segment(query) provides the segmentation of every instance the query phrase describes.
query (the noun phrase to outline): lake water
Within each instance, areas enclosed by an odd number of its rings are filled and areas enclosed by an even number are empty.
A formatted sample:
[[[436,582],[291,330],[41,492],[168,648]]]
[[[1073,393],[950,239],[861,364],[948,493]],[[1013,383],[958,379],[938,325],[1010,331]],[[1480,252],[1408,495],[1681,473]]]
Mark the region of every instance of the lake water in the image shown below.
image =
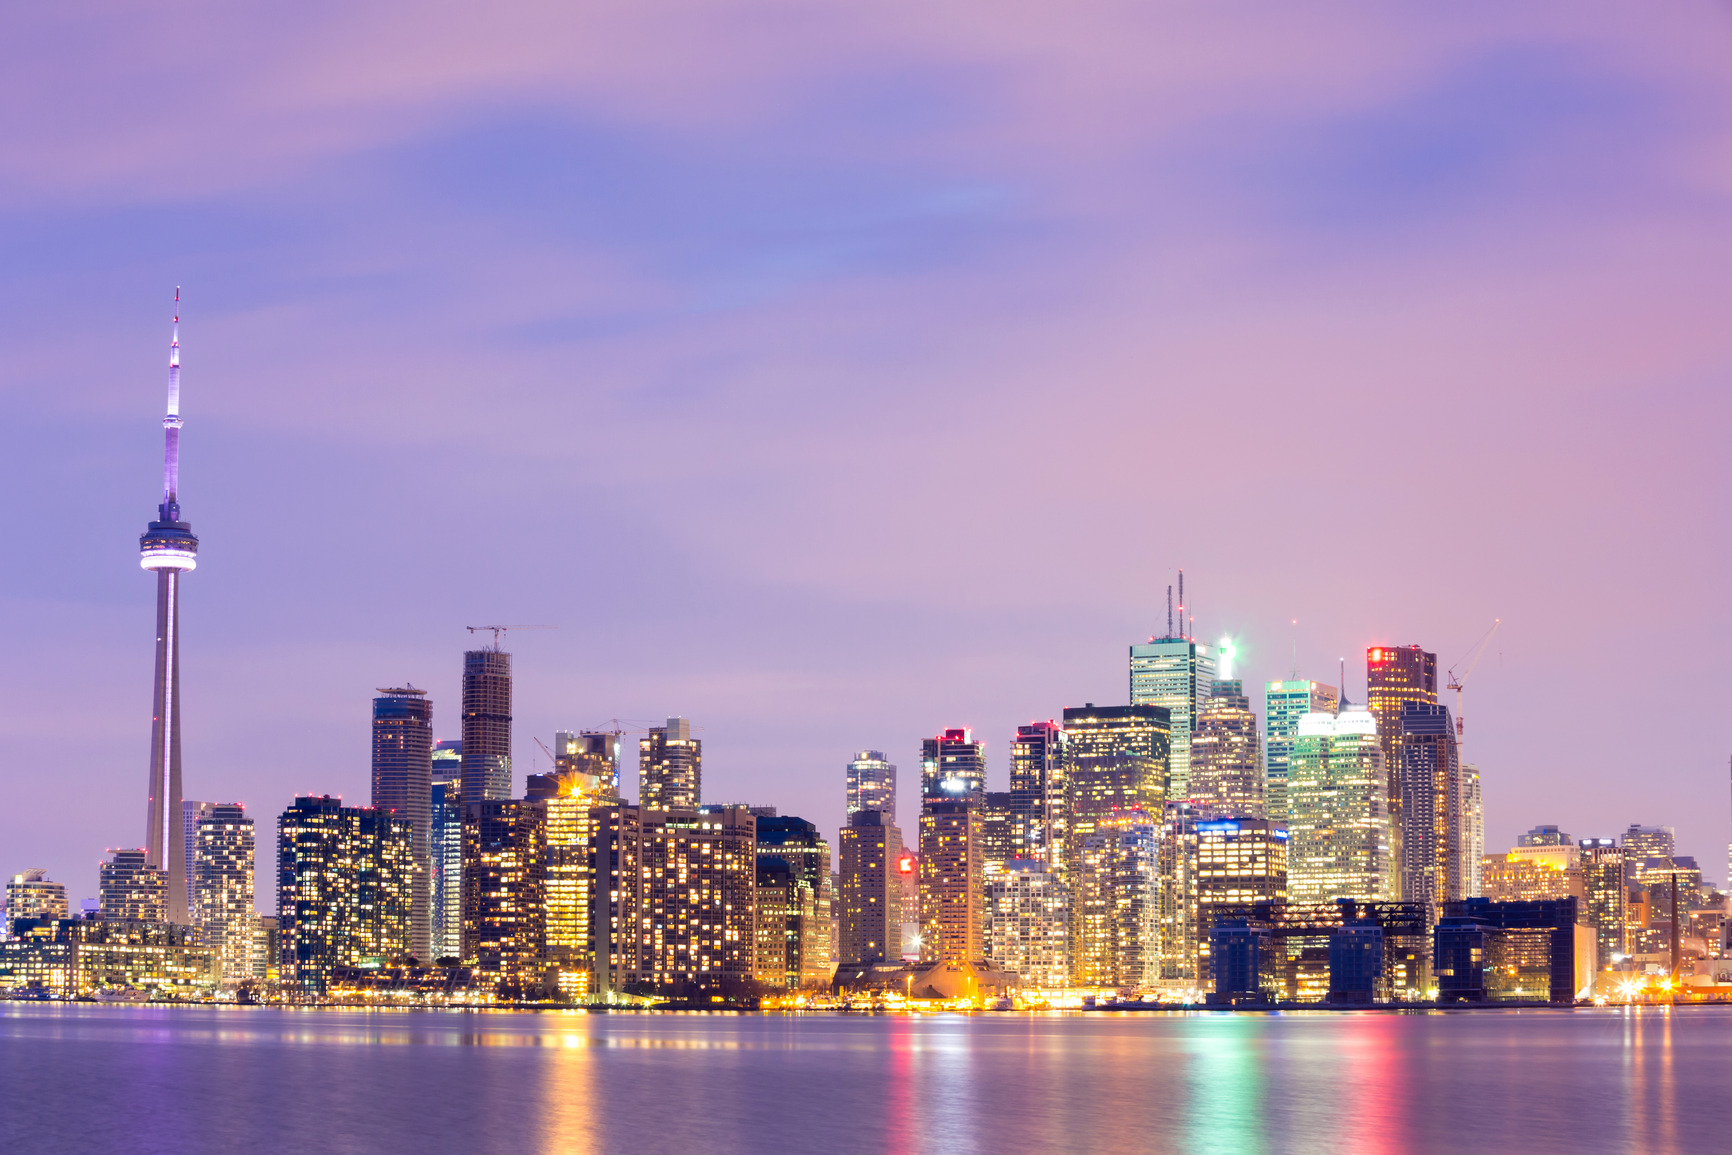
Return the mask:
[[[822,1153],[836,1151],[982,1152],[1105,1150],[1194,1152],[1627,1151],[1697,1155],[1731,1149],[1732,1009],[1310,1014],[851,1016],[610,1015],[68,1006],[0,1003],[0,1152],[681,1152]]]

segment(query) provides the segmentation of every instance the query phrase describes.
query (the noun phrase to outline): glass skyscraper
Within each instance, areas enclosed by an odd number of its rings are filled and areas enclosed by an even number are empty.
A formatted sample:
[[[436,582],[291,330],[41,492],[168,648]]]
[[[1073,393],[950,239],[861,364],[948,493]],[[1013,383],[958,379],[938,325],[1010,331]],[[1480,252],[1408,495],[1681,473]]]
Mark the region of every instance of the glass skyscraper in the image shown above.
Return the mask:
[[[461,869],[462,855],[462,740],[449,740],[438,743],[431,754],[431,779],[429,841],[430,869],[430,936],[429,955],[432,960],[463,958]]]
[[[1129,648],[1129,697],[1132,705],[1155,705],[1167,709],[1170,719],[1170,774],[1169,797],[1177,800],[1190,798],[1190,759],[1191,737],[1198,711],[1211,695],[1216,673],[1217,653],[1210,647],[1187,637],[1156,638]]]
[[[660,809],[691,809],[701,806],[702,784],[702,741],[692,736],[690,720],[680,717],[669,717],[664,727],[652,727],[640,742],[640,798],[643,806]]]
[[[464,653],[462,704],[462,798],[465,803],[509,799],[512,794],[512,689],[511,656],[496,646]]]
[[[883,752],[875,750],[859,750],[847,766],[845,817],[864,810],[873,810],[886,814],[893,825],[896,818],[896,766],[887,761]]]
[[[411,953],[420,961],[430,961],[431,940],[430,919],[432,868],[431,843],[432,769],[432,704],[425,691],[409,686],[379,689],[372,708],[371,804],[411,824],[413,871],[409,880],[411,895]]]
[[[1375,719],[1366,709],[1350,708],[1337,715],[1311,714],[1301,720],[1293,749],[1288,780],[1289,899],[1296,903],[1324,903],[1344,898],[1376,901],[1392,898],[1387,782]]]
[[[1067,795],[1068,738],[1062,726],[1050,720],[1019,726],[1012,743],[1010,773],[1011,857],[1041,860],[1063,873],[1062,849],[1068,829]]]
[[[1200,818],[1264,818],[1267,812],[1263,753],[1256,719],[1239,679],[1217,679],[1208,700],[1201,707],[1191,741],[1191,786],[1189,796]]]
[[[1300,719],[1309,713],[1335,714],[1340,706],[1338,688],[1311,680],[1267,681],[1265,688],[1265,744],[1266,794],[1268,814],[1272,820],[1284,820],[1286,812],[1286,788],[1291,749]]]

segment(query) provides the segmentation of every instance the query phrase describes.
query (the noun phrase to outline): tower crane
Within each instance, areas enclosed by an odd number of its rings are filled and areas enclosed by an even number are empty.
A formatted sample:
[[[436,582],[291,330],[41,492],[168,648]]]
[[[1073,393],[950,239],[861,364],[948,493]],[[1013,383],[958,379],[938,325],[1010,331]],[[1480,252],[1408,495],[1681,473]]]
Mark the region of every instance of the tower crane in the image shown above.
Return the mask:
[[[1446,685],[1456,693],[1456,711],[1455,715],[1457,758],[1461,759],[1465,733],[1462,700],[1462,693],[1465,682],[1473,672],[1484,652],[1487,645],[1501,624],[1501,619],[1494,619],[1494,623],[1469,652],[1457,664],[1467,663],[1465,672],[1458,676],[1454,667],[1449,668]]]
[[[557,626],[541,624],[511,624],[504,625],[469,626],[465,627],[471,634],[479,632],[492,632],[494,636],[493,650],[500,651],[503,635],[511,630],[544,630],[557,628]]]

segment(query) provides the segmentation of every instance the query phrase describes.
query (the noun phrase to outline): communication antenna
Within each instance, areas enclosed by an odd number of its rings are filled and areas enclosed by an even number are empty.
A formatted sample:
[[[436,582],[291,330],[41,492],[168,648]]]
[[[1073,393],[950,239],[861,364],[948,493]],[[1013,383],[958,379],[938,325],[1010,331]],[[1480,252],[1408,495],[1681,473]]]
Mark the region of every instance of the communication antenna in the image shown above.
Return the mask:
[[[1340,660],[1339,689],[1337,707],[1337,717],[1341,713],[1347,702],[1345,691],[1345,659],[1343,656]]]
[[[1180,637],[1183,638],[1187,636],[1185,632],[1185,604],[1183,571],[1181,568],[1178,572],[1178,602]]]
[[[1167,588],[1167,621],[1166,638],[1171,639],[1173,636],[1173,612],[1174,608],[1173,597],[1173,587],[1170,582]]]

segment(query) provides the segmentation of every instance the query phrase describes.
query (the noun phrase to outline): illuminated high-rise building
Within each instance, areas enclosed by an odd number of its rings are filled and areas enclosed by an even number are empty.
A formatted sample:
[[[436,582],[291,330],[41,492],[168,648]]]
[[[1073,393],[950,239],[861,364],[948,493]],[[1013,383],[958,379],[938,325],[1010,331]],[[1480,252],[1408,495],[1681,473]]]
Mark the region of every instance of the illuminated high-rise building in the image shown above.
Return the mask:
[[[1390,866],[1390,827],[1382,753],[1375,717],[1363,708],[1347,708],[1338,715],[1310,714],[1301,720],[1291,755],[1288,777],[1288,891],[1294,903],[1323,903],[1345,898],[1376,901],[1390,899],[1395,894]]]
[[[1157,956],[1160,985],[1169,991],[1196,990],[1199,947],[1197,939],[1199,883],[1199,840],[1196,811],[1187,800],[1168,801],[1155,829],[1158,889],[1158,941]]]
[[[465,804],[508,799],[512,796],[512,687],[511,654],[502,651],[496,639],[494,646],[464,653],[462,701],[462,799]]]
[[[920,899],[921,933],[920,956],[923,961],[968,962],[984,959],[984,849],[979,800],[962,791],[957,797],[929,797],[924,800],[920,820]]]
[[[1265,758],[1267,811],[1270,818],[1277,821],[1284,820],[1286,812],[1286,785],[1291,751],[1300,719],[1310,713],[1335,714],[1339,708],[1339,694],[1336,687],[1296,678],[1291,680],[1267,682],[1265,686]]]
[[[199,926],[196,908],[196,857],[198,845],[198,825],[201,819],[212,813],[215,803],[183,799],[181,807],[184,836],[185,876],[187,880],[188,916],[188,925]]]
[[[756,816],[755,825],[757,865],[761,878],[766,868],[780,880],[781,875],[772,860],[785,864],[787,880],[782,903],[786,923],[783,928],[783,973],[788,989],[827,985],[830,979],[831,925],[834,880],[830,849],[816,825],[796,816]],[[770,921],[760,909],[758,925],[765,928]]]
[[[859,750],[848,764],[846,782],[846,817],[864,810],[873,810],[887,814],[892,825],[896,819],[896,766],[888,762],[883,752],[875,750]]]
[[[37,919],[52,920],[68,918],[68,905],[64,884],[48,879],[46,869],[32,868],[11,876],[6,885],[4,922],[0,924],[0,939],[11,938],[11,923],[17,919]]]
[[[541,893],[543,901],[541,954],[543,990],[568,999],[586,999],[593,989],[593,935],[592,914],[597,894],[593,849],[595,822],[591,812],[593,801],[569,793],[540,801],[543,844]]]
[[[1579,842],[1584,899],[1584,913],[1587,923],[1594,927],[1599,965],[1602,970],[1612,964],[1615,955],[1626,954],[1627,892],[1624,876],[1624,851],[1613,838],[1586,838]]]
[[[1210,696],[1201,706],[1191,738],[1190,800],[1200,818],[1262,818],[1267,814],[1263,755],[1256,717],[1238,679],[1216,679]]]
[[[1034,859],[1048,864],[1062,874],[1064,868],[1062,851],[1069,825],[1067,794],[1068,738],[1059,723],[1049,720],[1019,726],[1011,746],[1010,795],[1012,858]]]
[[[1459,763],[1456,736],[1448,707],[1409,700],[1400,711],[1401,740],[1397,745],[1403,762],[1399,770],[1400,804],[1397,810],[1401,825],[1398,842],[1402,855],[1401,884],[1403,901],[1428,903],[1434,907],[1466,897],[1467,880],[1462,877],[1463,852],[1466,839],[1464,812],[1466,801]]]
[[[120,920],[161,922],[166,920],[167,872],[149,862],[148,852],[143,849],[112,850],[109,861],[101,864],[99,870],[99,910],[103,920]]]
[[[849,814],[848,825],[840,833],[839,864],[840,905],[838,960],[844,964],[885,960],[894,961],[902,957],[902,883],[897,874],[903,851],[902,834],[888,813],[874,809],[862,809]]]
[[[413,869],[411,824],[377,809],[343,807],[340,799],[328,796],[300,796],[279,816],[277,832],[277,891],[282,983],[306,993],[322,994],[341,968],[384,966],[410,953],[411,877]]]
[[[1162,706],[1147,704],[1098,707],[1089,703],[1083,707],[1064,709],[1064,730],[1067,736],[1067,812],[1070,840],[1088,836],[1099,821],[1117,812],[1138,810],[1157,822],[1167,798],[1171,733],[1169,710]]]
[[[1170,795],[1174,800],[1189,798],[1191,769],[1191,737],[1199,711],[1211,695],[1216,673],[1217,654],[1212,648],[1187,636],[1162,637],[1130,646],[1130,700],[1133,705],[1154,705],[1168,710],[1170,733]]]
[[[1070,985],[1070,920],[1068,891],[1056,871],[1039,859],[1019,858],[1008,861],[1003,870],[987,881],[985,899],[986,957],[996,968],[1018,974],[1024,989],[1058,989]]]
[[[980,814],[984,876],[990,878],[1003,870],[1005,863],[1016,856],[1016,824],[1012,806],[1012,798],[1009,792],[988,791],[983,794],[979,806]]]
[[[1287,895],[1287,832],[1283,824],[1258,818],[1200,819],[1195,824],[1197,839],[1196,863],[1198,984],[1211,990],[1210,945],[1217,910],[1263,901],[1285,902]]]
[[[431,960],[431,895],[434,867],[431,849],[432,795],[432,704],[425,691],[409,686],[379,689],[372,706],[371,806],[387,811],[410,824],[413,871],[409,881],[411,894],[410,953],[423,962]]]
[[[544,952],[547,866],[546,807],[540,802],[508,799],[466,804],[463,825],[463,958],[473,961],[479,975],[506,996],[521,997],[546,993]]]
[[[620,798],[621,734],[616,731],[585,731],[581,732],[557,731],[554,743],[555,772],[562,782],[561,793],[597,798]]]
[[[1460,768],[1462,788],[1462,821],[1463,837],[1461,875],[1463,879],[1464,897],[1479,897],[1484,892],[1480,866],[1485,851],[1484,812],[1479,766],[1471,763],[1461,763]]]
[[[1367,652],[1367,707],[1376,723],[1386,779],[1386,795],[1391,821],[1391,868],[1397,888],[1401,886],[1400,874],[1405,857],[1400,841],[1406,824],[1400,809],[1402,796],[1400,779],[1403,763],[1400,748],[1403,738],[1401,712],[1408,703],[1437,704],[1437,662],[1435,654],[1424,651],[1416,644],[1402,647],[1368,647]]]
[[[1646,826],[1632,823],[1625,832],[1621,841],[1624,851],[1624,862],[1627,885],[1636,885],[1642,870],[1669,867],[1676,853],[1674,828],[1665,826]]]
[[[1067,883],[1071,905],[1070,980],[1078,986],[1142,990],[1158,986],[1161,976],[1160,821],[1142,809],[1129,809],[1099,815],[1085,828],[1073,832]]]
[[[156,573],[157,583],[152,742],[148,783],[144,864],[164,871],[165,917],[182,926],[189,922],[188,881],[186,870],[180,729],[181,722],[179,576],[195,569],[199,541],[182,517],[178,501],[180,418],[178,318],[180,293],[177,287],[168,376],[163,497],[157,516],[140,538],[141,568]]]
[[[463,957],[461,868],[462,858],[462,740],[447,740],[437,744],[431,753],[430,820],[429,853],[430,857],[429,914],[430,933],[429,956],[432,960]]]
[[[252,980],[255,930],[255,825],[240,803],[212,804],[196,823],[197,846],[193,874],[193,911],[202,944],[215,950],[224,983],[237,984]]]
[[[974,740],[970,728],[949,728],[933,738],[922,740],[922,799],[980,798],[986,787],[986,765],[984,743]]]
[[[702,804],[702,740],[692,737],[690,720],[680,717],[669,717],[665,727],[652,727],[640,742],[640,792],[642,806],[663,809],[694,809]]]

